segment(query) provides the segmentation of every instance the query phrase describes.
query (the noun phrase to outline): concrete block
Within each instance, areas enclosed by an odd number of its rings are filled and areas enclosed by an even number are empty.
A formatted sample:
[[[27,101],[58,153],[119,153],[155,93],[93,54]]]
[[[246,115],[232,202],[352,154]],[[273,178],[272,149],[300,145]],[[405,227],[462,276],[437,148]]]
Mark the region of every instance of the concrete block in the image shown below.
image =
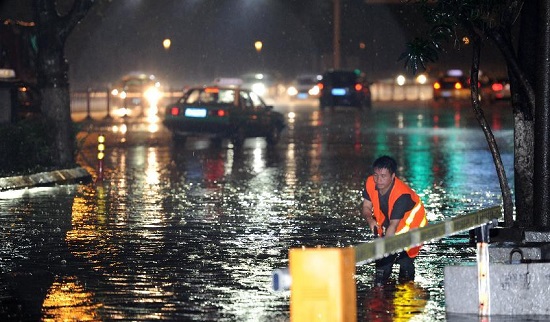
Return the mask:
[[[511,264],[489,263],[490,302],[490,315],[550,315],[550,287],[550,263]],[[446,309],[448,313],[465,314],[478,314],[478,301],[477,264],[465,266],[449,266],[445,267],[444,285],[445,291]]]
[[[521,246],[509,244],[491,244],[488,249],[489,251],[489,261],[492,263],[504,263],[509,264],[515,261],[520,262],[521,260],[521,254],[513,250],[519,249],[523,255],[523,260],[534,261],[540,261],[542,258],[542,252],[540,244],[534,245],[521,245]],[[514,252],[514,254],[510,253]]]
[[[524,232],[525,236],[524,242],[528,243],[531,242],[542,242],[546,243],[550,242],[550,232],[538,231],[526,231]]]

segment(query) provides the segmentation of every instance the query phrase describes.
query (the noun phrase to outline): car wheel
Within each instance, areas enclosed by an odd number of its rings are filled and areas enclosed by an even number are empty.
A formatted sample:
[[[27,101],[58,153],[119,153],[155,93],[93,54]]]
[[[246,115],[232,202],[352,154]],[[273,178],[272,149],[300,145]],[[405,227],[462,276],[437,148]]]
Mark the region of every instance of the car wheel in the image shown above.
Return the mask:
[[[243,130],[240,126],[233,134],[231,140],[234,146],[238,147],[242,147],[244,143],[245,137],[244,128]]]
[[[280,136],[280,132],[281,132],[280,128],[276,126],[272,126],[269,131],[268,135],[266,136],[266,140],[269,146],[270,145],[275,145],[279,142]]]

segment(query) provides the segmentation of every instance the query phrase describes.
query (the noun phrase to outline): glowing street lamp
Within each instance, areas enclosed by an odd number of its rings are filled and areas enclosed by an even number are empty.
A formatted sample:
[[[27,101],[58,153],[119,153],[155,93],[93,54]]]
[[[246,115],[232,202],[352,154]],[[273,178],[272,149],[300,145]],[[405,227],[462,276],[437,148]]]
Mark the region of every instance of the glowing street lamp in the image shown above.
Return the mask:
[[[399,86],[403,86],[405,84],[406,80],[406,79],[403,75],[399,75],[398,77],[397,75],[396,82]]]
[[[163,44],[164,49],[167,50],[170,48],[171,44],[171,40],[169,38],[165,38],[167,39],[164,39],[162,44]]]
[[[264,44],[260,41],[256,41],[254,45],[255,48],[258,53],[260,53],[262,49],[263,45]]]

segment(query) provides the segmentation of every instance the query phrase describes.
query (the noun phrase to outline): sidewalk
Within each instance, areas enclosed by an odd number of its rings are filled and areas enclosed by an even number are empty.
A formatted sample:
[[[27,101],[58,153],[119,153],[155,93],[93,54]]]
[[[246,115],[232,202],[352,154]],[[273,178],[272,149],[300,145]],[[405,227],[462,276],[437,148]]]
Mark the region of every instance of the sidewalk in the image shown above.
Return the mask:
[[[21,176],[6,177],[0,178],[0,191],[14,190],[32,187],[45,186],[50,186],[58,184],[81,182],[86,182],[92,179],[91,174],[85,169],[81,167],[75,167],[77,168],[59,170],[48,172],[43,172],[29,175]]]

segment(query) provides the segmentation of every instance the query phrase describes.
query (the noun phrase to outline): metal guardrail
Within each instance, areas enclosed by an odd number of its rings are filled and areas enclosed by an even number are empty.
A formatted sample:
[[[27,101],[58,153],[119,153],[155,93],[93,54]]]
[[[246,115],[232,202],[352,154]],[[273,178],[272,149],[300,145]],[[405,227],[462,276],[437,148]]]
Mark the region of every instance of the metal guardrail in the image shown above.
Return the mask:
[[[355,258],[357,264],[367,263],[384,257],[389,254],[397,252],[409,247],[413,247],[429,241],[451,235],[460,232],[472,229],[496,220],[501,217],[501,206],[495,206],[493,207],[484,209],[470,214],[457,216],[448,220],[412,230],[407,233],[383,238],[379,238],[369,242],[359,244],[355,246]]]

